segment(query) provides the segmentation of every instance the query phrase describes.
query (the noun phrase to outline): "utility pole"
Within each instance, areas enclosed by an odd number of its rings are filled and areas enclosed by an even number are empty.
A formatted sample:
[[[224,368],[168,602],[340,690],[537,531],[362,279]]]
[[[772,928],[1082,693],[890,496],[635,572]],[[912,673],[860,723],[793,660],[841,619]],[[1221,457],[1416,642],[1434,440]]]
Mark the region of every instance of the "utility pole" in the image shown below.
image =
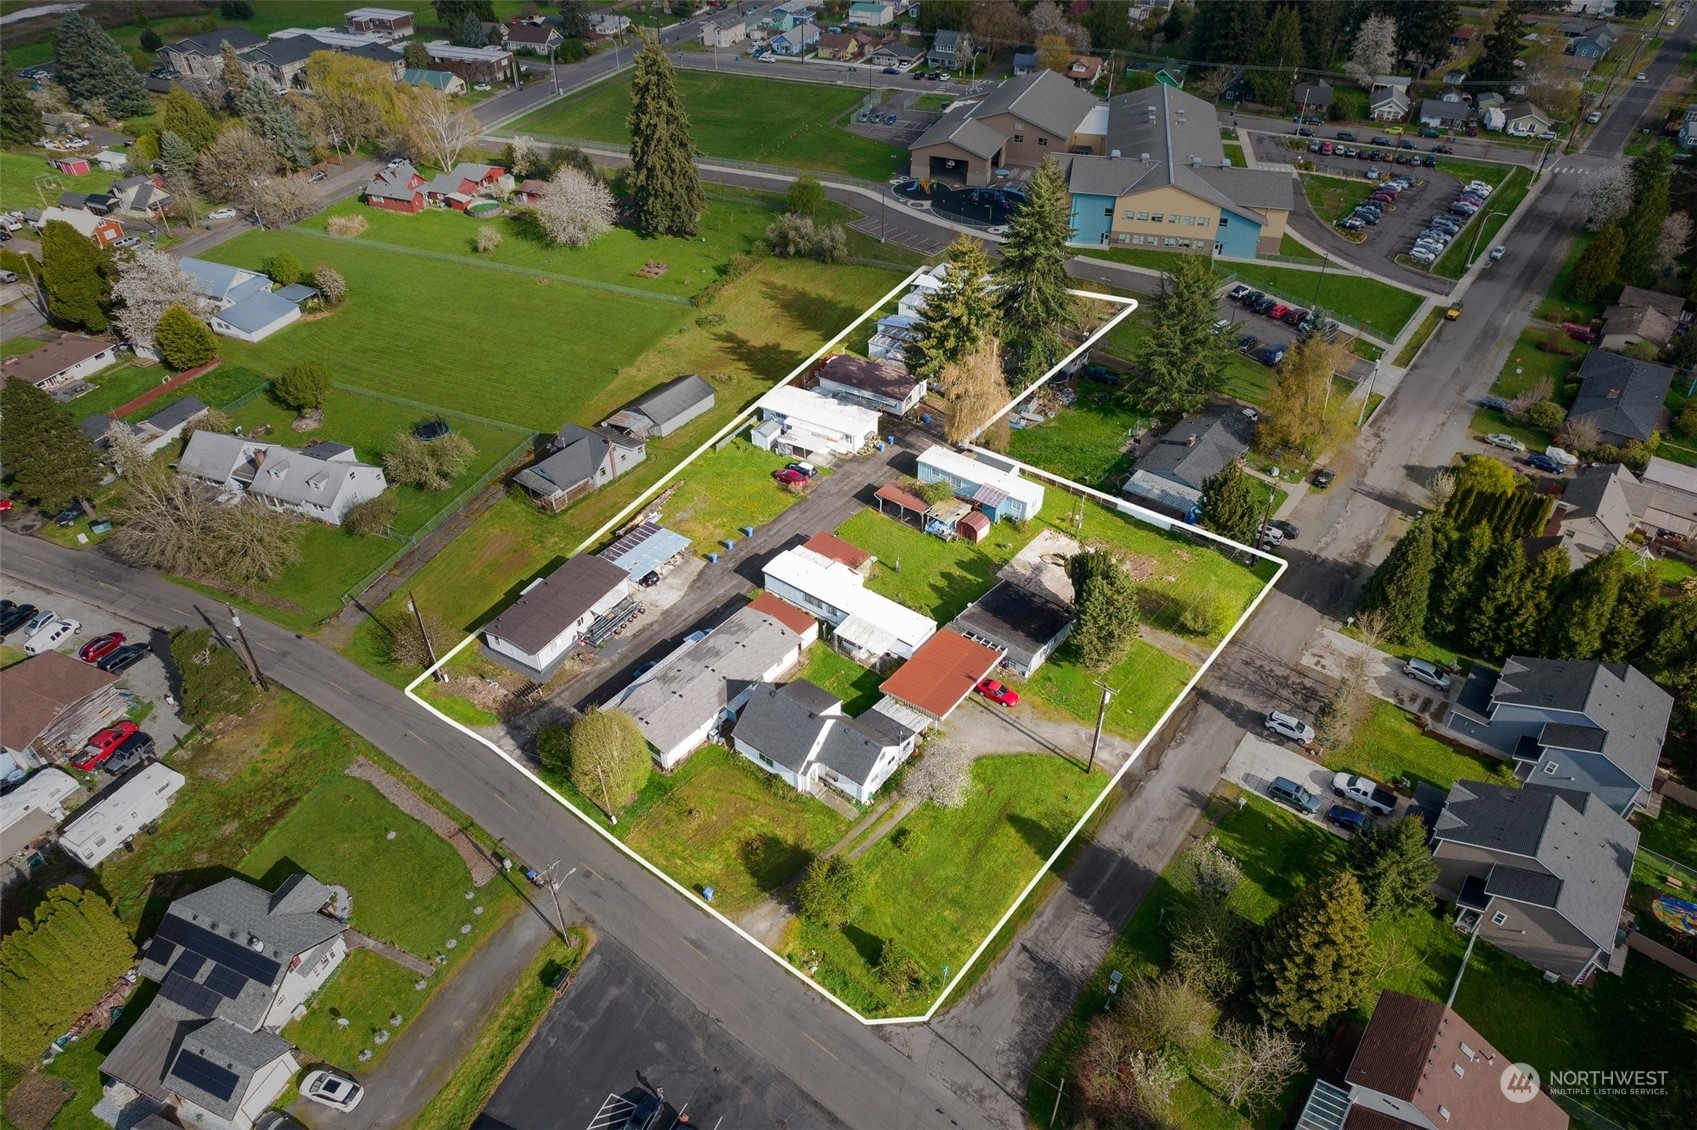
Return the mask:
[[[268,692],[269,686],[258,662],[256,654],[246,637],[237,611],[232,604],[225,603],[240,644],[246,656],[246,662],[253,680],[260,689]]]
[[[1102,691],[1102,695],[1090,753],[1089,763],[1087,767],[1087,774],[1092,773],[1104,727],[1106,713],[1111,699],[1112,689],[1104,683],[1096,682]]]
[[[557,894],[562,878],[555,878],[554,871],[564,859],[558,859],[544,871],[549,880],[548,887],[552,896],[562,941],[567,939],[567,929],[563,915],[563,910]],[[568,876],[576,870],[575,866]]]
[[[413,592],[409,590],[407,597],[407,608],[414,614],[416,623],[425,646],[431,667],[435,669],[438,659],[435,650],[419,608],[415,601]],[[433,676],[434,681],[441,682],[446,681],[446,675],[437,669]]]

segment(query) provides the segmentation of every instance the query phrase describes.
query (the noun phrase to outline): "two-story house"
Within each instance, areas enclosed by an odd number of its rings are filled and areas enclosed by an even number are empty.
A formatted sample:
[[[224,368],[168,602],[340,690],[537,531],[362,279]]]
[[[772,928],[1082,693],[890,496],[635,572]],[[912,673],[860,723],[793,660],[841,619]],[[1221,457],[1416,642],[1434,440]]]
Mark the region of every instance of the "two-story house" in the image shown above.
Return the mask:
[[[177,465],[179,474],[195,477],[232,496],[242,491],[278,510],[288,510],[338,526],[350,508],[381,494],[387,485],[382,468],[357,462],[351,447],[322,440],[300,449],[199,429],[191,437]]]
[[[555,513],[642,463],[646,454],[646,442],[614,428],[602,427],[592,430],[567,422],[550,442],[548,454],[535,464],[520,471],[514,477],[514,482],[525,489],[542,508]]]
[[[244,27],[231,26],[189,37],[161,47],[158,54],[163,64],[185,76],[203,80],[220,80],[223,74],[222,47],[227,44],[240,56],[264,45],[269,41]]]
[[[415,214],[423,210],[427,203],[423,188],[425,180],[410,163],[404,163],[379,170],[364,190],[363,197],[366,205],[393,211]]]

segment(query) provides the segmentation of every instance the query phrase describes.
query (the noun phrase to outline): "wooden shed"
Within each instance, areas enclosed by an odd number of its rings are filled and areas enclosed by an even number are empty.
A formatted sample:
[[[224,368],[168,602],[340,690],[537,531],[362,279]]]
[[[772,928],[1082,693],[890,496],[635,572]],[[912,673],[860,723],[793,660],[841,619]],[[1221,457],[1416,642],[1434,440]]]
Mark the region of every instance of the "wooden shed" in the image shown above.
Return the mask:
[[[956,531],[957,535],[976,545],[989,535],[992,523],[982,512],[973,512],[962,517],[956,524]]]

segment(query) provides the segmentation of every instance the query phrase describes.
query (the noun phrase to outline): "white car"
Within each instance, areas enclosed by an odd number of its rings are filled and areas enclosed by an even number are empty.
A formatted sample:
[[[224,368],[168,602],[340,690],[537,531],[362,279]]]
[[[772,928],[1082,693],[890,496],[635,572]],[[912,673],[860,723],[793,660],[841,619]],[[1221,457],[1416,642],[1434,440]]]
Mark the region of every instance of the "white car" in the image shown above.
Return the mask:
[[[311,1072],[302,1083],[301,1093],[305,1098],[342,1111],[353,1111],[363,1097],[363,1088],[352,1079],[337,1072],[322,1069]]]
[[[472,90],[479,92],[486,92],[492,90],[492,85],[487,83],[479,83],[473,85]]]
[[[1491,249],[1489,254],[1489,258],[1494,261],[1501,260],[1506,253],[1506,246],[1500,245]]]
[[[1635,75],[1634,82],[1649,82],[1646,72],[1640,72]]]
[[[1280,711],[1272,711],[1265,718],[1263,727],[1283,737],[1303,745],[1311,744],[1316,739],[1316,732],[1313,727],[1294,716]]]
[[[226,208],[213,209],[208,215],[208,220],[225,220],[234,219],[238,213],[232,208]]]
[[[1397,798],[1395,794],[1372,780],[1339,771],[1333,778],[1332,791],[1335,796],[1355,801],[1380,814],[1389,815],[1394,811]]]
[[[56,645],[80,632],[80,622],[69,618],[60,618],[45,625],[28,637],[24,645],[26,655],[33,656],[53,649]]]
[[[1485,442],[1490,445],[1516,452],[1523,452],[1527,450],[1525,444],[1512,436],[1501,433],[1491,433],[1485,437]]]
[[[1601,111],[1593,111],[1585,117],[1588,124],[1596,124],[1600,123],[1602,116]]]

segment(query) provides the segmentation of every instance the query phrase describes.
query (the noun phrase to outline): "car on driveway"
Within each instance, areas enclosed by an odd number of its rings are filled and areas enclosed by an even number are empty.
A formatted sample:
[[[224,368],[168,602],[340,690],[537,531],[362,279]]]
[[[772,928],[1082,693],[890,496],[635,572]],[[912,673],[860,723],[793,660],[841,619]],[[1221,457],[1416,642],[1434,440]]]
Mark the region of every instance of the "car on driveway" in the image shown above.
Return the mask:
[[[237,214],[233,208],[217,208],[208,214],[208,220],[227,220],[234,219]]]
[[[787,464],[786,469],[795,471],[810,479],[817,476],[819,472],[817,467],[809,462],[801,461],[797,461]]]
[[[1268,787],[1268,793],[1270,797],[1306,815],[1312,815],[1319,811],[1321,799],[1296,782],[1284,777],[1275,777]]]
[[[363,1088],[352,1079],[337,1072],[322,1069],[313,1071],[306,1077],[301,1086],[301,1095],[310,1100],[343,1111],[352,1111],[363,1098]]]
[[[100,670],[113,674],[122,672],[151,653],[151,647],[145,643],[133,643],[123,645],[100,659],[96,665]]]
[[[1484,442],[1489,445],[1517,452],[1526,452],[1526,445],[1521,441],[1509,435],[1502,433],[1491,433],[1485,437]]]
[[[1559,475],[1563,473],[1565,469],[1558,461],[1543,453],[1534,453],[1528,457],[1527,464],[1534,469],[1548,474]]]
[[[1284,540],[1296,540],[1299,535],[1299,528],[1287,520],[1281,519],[1272,519],[1266,524],[1269,528],[1278,531]]]
[[[1312,484],[1315,489],[1323,490],[1329,487],[1335,480],[1336,472],[1330,469],[1322,468],[1314,473],[1311,480]]]
[[[1403,669],[1405,675],[1441,691],[1448,691],[1452,684],[1451,676],[1437,665],[1426,659],[1415,657],[1407,661]]]
[[[120,776],[135,767],[153,758],[155,754],[155,743],[151,736],[143,732],[137,731],[122,741],[112,752],[103,765],[105,771],[115,777]]]
[[[120,632],[114,632],[95,637],[78,650],[78,658],[87,663],[96,664],[124,645],[127,636]]]
[[[773,472],[772,476],[776,482],[785,485],[803,484],[809,481],[808,476],[799,471],[787,467]]]
[[[1264,720],[1264,728],[1282,737],[1302,745],[1311,744],[1315,739],[1316,733],[1313,727],[1291,714],[1275,710],[1267,714]]]
[[[1017,706],[1020,700],[1018,693],[998,681],[990,679],[984,679],[978,683],[976,689],[978,693],[998,704],[1008,707]]]
[[[1333,794],[1338,797],[1356,801],[1381,814],[1388,815],[1394,811],[1397,795],[1370,779],[1343,772],[1334,775],[1332,786]]]
[[[1359,834],[1369,825],[1369,819],[1366,814],[1334,803],[1328,810],[1325,817],[1327,822],[1353,834]]]
[[[26,655],[33,656],[55,648],[58,644],[79,633],[81,629],[80,622],[70,618],[62,617],[45,624],[26,639],[24,649]]]
[[[27,603],[6,608],[4,612],[0,612],[0,638],[4,638],[25,625],[35,614],[37,610],[34,605]]]
[[[116,751],[123,742],[138,731],[137,723],[129,720],[123,720],[92,735],[79,754],[72,758],[70,764],[79,771],[89,771],[99,766]]]

